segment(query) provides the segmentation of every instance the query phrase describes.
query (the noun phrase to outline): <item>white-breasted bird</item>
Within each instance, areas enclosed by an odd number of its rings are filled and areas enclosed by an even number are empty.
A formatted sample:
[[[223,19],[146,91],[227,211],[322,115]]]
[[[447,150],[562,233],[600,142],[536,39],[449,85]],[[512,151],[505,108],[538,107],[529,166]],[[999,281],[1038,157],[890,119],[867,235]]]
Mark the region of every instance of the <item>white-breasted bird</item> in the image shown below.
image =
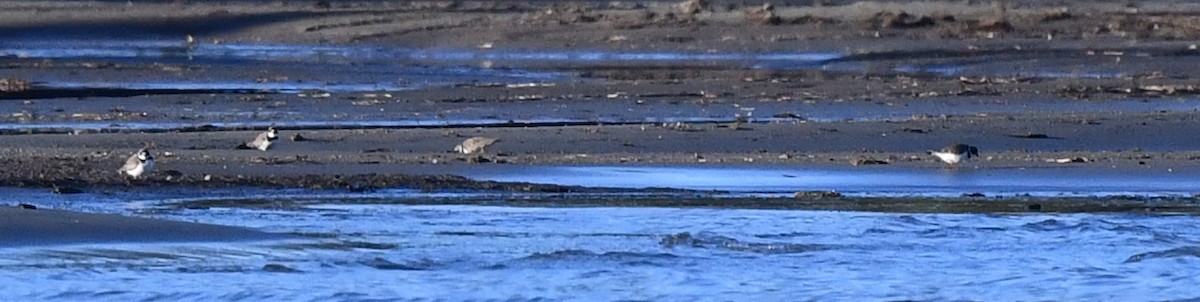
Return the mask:
[[[136,179],[140,178],[144,175],[148,175],[152,170],[154,166],[154,157],[146,148],[142,148],[136,153],[130,156],[125,163],[119,170],[119,173]]]
[[[269,127],[267,130],[257,135],[253,141],[245,143],[241,148],[248,149],[257,149],[263,151],[267,151],[274,141],[278,139],[278,132],[274,127]]]
[[[942,161],[948,164],[956,165],[973,157],[979,157],[978,150],[976,147],[959,143],[961,144],[955,144],[944,148],[939,151],[927,151],[927,153],[935,156]]]
[[[478,137],[472,137],[465,140],[459,145],[455,146],[454,151],[465,154],[470,154],[479,152],[483,152],[486,147],[498,141],[498,138]]]

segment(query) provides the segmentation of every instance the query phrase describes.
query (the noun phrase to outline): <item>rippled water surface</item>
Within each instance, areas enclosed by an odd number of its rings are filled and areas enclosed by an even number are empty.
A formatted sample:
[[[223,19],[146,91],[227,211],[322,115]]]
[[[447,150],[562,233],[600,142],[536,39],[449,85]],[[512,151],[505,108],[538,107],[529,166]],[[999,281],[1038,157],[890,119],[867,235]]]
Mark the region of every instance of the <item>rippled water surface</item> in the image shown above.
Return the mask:
[[[1092,215],[913,215],[840,212],[648,208],[514,208],[510,207],[317,204],[295,210],[214,208],[198,210],[156,210],[155,202],[74,201],[62,207],[179,220],[243,226],[269,231],[307,234],[311,239],[284,242],[120,244],[9,248],[0,250],[0,295],[6,299],[97,300],[367,300],[467,299],[528,300],[833,300],[1157,300],[1199,297],[1200,233],[1192,216]]]
[[[526,166],[465,171],[460,174],[476,179],[509,182],[524,182],[563,185],[629,188],[645,188],[654,187],[699,190],[718,190],[742,193],[782,194],[788,196],[798,191],[823,191],[832,190],[855,196],[957,196],[968,193],[981,193],[991,196],[1031,195],[1036,196],[1192,196],[1200,186],[1200,171],[1142,171],[1051,168],[1042,169],[958,169],[924,170],[883,169],[873,170],[854,169],[777,167],[763,168],[661,166],[581,166]]]

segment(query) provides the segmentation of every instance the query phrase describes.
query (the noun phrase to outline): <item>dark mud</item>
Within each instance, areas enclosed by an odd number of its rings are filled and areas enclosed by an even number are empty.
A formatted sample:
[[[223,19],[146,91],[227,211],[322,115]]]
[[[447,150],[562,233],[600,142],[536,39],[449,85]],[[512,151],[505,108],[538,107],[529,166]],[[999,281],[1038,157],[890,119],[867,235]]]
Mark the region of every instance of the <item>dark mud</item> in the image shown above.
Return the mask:
[[[233,175],[186,175],[174,170],[165,171],[150,179],[130,179],[116,174],[114,170],[111,177],[97,175],[91,170],[77,170],[60,166],[54,174],[40,173],[33,177],[17,175],[22,173],[6,173],[0,180],[0,186],[27,188],[48,188],[51,192],[59,194],[73,194],[89,192],[106,192],[135,190],[145,192],[156,188],[171,191],[194,189],[199,190],[217,188],[299,188],[315,190],[333,190],[345,192],[368,192],[388,188],[408,188],[430,191],[455,190],[484,190],[504,192],[578,193],[599,192],[663,192],[684,191],[671,189],[627,189],[539,184],[515,182],[479,181],[455,175],[392,174],[386,175],[361,174],[347,175],[259,175],[255,176]]]

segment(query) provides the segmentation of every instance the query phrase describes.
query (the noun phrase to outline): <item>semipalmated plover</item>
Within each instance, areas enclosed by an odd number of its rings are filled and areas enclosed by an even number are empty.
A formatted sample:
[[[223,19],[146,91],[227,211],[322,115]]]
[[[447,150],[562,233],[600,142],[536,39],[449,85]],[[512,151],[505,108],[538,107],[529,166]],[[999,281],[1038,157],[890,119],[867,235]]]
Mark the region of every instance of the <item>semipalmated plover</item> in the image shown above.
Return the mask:
[[[935,156],[942,161],[948,164],[955,165],[974,157],[979,157],[978,150],[976,147],[963,144],[955,144],[944,148],[939,151],[927,151],[927,153]]]
[[[135,154],[129,157],[125,163],[118,172],[121,174],[129,176],[136,179],[140,178],[144,175],[150,173],[154,166],[154,158],[150,152],[146,148],[142,148]]]
[[[465,140],[454,148],[454,151],[459,153],[468,154],[480,152],[484,152],[484,148],[499,140],[495,138],[481,137],[472,137]]]
[[[251,149],[257,149],[263,151],[267,151],[274,141],[278,139],[278,133],[276,129],[270,126],[267,130],[257,135],[254,140],[245,144],[245,147]]]

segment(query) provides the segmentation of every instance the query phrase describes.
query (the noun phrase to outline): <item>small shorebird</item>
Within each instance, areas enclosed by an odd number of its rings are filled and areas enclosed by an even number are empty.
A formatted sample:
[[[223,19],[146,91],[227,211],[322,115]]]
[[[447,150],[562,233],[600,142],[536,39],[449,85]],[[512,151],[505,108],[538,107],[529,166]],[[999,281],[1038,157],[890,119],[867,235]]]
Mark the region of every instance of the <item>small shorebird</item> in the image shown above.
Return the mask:
[[[960,143],[949,146],[938,151],[927,151],[927,153],[935,156],[947,164],[956,165],[973,157],[979,157],[978,150],[976,147]]]
[[[269,127],[267,130],[257,135],[253,141],[245,143],[245,144],[238,147],[246,149],[257,149],[263,151],[267,151],[274,141],[278,139],[278,132],[274,127]]]
[[[455,146],[454,151],[465,154],[470,154],[484,151],[484,148],[499,140],[495,138],[481,137],[472,137],[465,140],[459,145]]]
[[[136,179],[140,178],[144,175],[150,173],[154,166],[154,159],[150,152],[146,148],[142,148],[135,154],[129,157],[124,165],[117,171],[121,174],[129,176]]]

